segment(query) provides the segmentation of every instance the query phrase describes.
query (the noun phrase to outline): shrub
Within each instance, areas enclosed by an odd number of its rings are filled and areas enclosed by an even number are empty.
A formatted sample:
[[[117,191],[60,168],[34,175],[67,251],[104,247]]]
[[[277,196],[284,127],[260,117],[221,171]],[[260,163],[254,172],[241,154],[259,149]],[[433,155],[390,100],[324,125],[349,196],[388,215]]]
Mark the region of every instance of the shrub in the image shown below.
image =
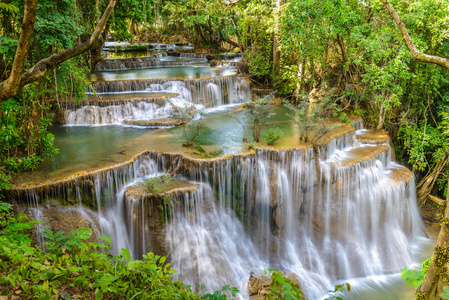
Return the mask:
[[[284,134],[282,130],[280,128],[276,127],[277,128],[270,128],[268,133],[267,133],[263,135],[265,140],[268,145],[272,145],[275,141],[279,140],[283,135]]]
[[[143,182],[140,183],[141,186],[145,188],[148,193],[153,194],[161,193],[163,189],[163,186],[172,182],[173,178],[169,175],[171,174],[164,173],[164,174],[158,176],[152,177]]]

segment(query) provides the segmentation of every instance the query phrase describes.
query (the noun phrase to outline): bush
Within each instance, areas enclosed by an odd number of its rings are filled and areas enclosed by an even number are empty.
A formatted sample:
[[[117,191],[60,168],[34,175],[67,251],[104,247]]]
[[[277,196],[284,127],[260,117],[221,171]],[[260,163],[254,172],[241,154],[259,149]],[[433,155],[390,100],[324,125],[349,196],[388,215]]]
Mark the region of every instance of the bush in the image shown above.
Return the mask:
[[[32,244],[32,239],[25,231],[33,228],[36,222],[28,222],[26,217],[13,218],[10,213],[11,205],[0,201],[0,289],[3,295],[20,295],[21,298],[42,300],[55,298],[69,299],[76,298],[104,299],[227,299],[220,291],[200,296],[192,292],[190,287],[179,281],[172,281],[171,277],[176,271],[171,268],[170,264],[165,263],[166,258],[149,253],[143,256],[144,260],[133,260],[129,252],[125,249],[121,249],[121,254],[111,256],[110,249],[111,237],[102,236],[99,242],[87,242],[91,239],[92,229],[82,227],[66,235],[61,231],[54,233],[47,229],[43,230],[47,252]],[[230,290],[234,297],[238,290],[225,286],[222,291]]]
[[[148,193],[153,194],[161,193],[163,189],[163,186],[172,182],[174,180],[173,179],[169,174],[165,173],[163,174],[158,176],[152,177],[143,182],[140,183],[140,186],[144,187]]]
[[[263,135],[266,142],[268,145],[272,145],[275,141],[279,140],[283,135],[284,134],[282,130],[280,128],[276,127],[277,128],[270,128],[269,132]]]

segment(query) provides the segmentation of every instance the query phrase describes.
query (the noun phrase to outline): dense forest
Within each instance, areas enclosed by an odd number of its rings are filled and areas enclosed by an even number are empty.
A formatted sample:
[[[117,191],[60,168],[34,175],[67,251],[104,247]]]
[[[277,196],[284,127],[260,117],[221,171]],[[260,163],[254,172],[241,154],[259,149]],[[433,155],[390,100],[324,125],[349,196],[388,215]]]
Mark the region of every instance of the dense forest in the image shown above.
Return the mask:
[[[445,0],[392,1],[320,0],[240,0],[232,1],[210,0],[121,0],[117,1],[53,0],[3,0],[0,6],[0,191],[12,188],[11,176],[37,168],[46,158],[58,154],[53,134],[47,130],[56,120],[55,116],[63,100],[85,98],[86,89],[93,88],[86,75],[95,69],[106,41],[125,41],[132,45],[147,42],[181,44],[193,43],[196,52],[205,54],[240,53],[243,59],[237,67],[257,89],[269,91],[294,106],[314,98],[325,99],[332,109],[331,115],[347,122],[351,114],[362,116],[365,127],[388,131],[397,160],[414,171],[419,206],[445,206],[448,198],[449,159],[449,2]],[[447,271],[448,256],[444,252],[449,241],[447,229],[448,206],[430,270],[433,277],[421,286],[422,299],[434,299],[429,296],[437,288],[439,275]],[[98,254],[92,262],[85,254],[108,245],[83,243],[83,232],[58,241],[75,241],[75,259],[57,262],[90,273],[90,267],[80,265],[74,260],[89,261],[107,268],[106,255]],[[145,273],[149,269],[161,276],[158,282],[167,294],[171,288],[183,298],[200,298],[178,281],[167,287],[169,269],[162,268],[157,258],[150,257],[143,264],[135,263],[135,270]],[[111,258],[121,267],[119,272],[131,280],[114,286],[115,292],[119,293],[131,285],[126,297],[133,298],[140,293],[133,285],[140,284],[125,267],[128,256]],[[1,241],[10,243],[17,228],[5,230],[10,224],[26,224],[9,215],[8,207],[3,209],[0,230],[5,236]],[[49,252],[36,259],[40,265],[56,259],[56,252],[50,248]],[[38,257],[36,248],[23,248],[26,254]],[[83,282],[72,275],[64,284]],[[14,253],[0,253],[0,258],[13,257]],[[28,246],[32,244],[31,238],[22,236]],[[218,295],[208,295],[205,299],[221,299]],[[107,287],[93,285],[106,293]],[[112,270],[106,270],[104,276],[112,276]],[[277,272],[272,277],[284,280]],[[46,273],[44,281],[54,277]],[[29,230],[31,225],[20,225]]]

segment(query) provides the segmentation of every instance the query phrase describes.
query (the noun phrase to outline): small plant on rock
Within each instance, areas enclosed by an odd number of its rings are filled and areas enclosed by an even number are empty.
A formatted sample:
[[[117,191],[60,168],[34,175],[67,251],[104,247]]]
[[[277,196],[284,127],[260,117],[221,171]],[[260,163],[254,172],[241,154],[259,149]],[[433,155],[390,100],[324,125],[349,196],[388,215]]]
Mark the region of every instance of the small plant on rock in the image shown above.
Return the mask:
[[[143,182],[142,181],[139,185],[145,188],[148,193],[153,194],[157,194],[162,192],[163,188],[163,186],[172,182],[173,178],[168,173],[164,173],[164,174],[158,176],[152,177]]]

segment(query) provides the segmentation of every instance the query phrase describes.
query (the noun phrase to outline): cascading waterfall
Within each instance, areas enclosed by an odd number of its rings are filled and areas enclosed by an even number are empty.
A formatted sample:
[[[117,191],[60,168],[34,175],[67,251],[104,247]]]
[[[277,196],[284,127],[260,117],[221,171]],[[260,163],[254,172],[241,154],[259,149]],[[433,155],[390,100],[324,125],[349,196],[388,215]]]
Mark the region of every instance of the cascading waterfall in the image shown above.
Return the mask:
[[[162,103],[156,103],[151,99],[136,99],[123,101],[123,103],[118,103],[115,105],[103,106],[91,105],[83,106],[77,109],[70,110],[66,110],[65,113],[66,124],[71,125],[93,125],[116,124],[121,124],[126,120],[149,120],[151,119],[170,116],[172,112],[172,107],[170,104],[171,97]]]
[[[171,210],[171,219],[166,226],[166,240],[170,253],[172,266],[179,272],[174,276],[192,286],[206,285],[208,291],[220,290],[224,286],[228,284],[238,287],[245,294],[244,286],[249,274],[247,270],[262,270],[267,264],[258,257],[257,248],[253,245],[245,232],[244,228],[229,208],[223,207],[215,201],[215,197],[211,188],[208,183],[202,183],[198,189],[191,193],[184,193],[178,196]]]
[[[190,92],[194,102],[207,101],[215,100],[216,99],[208,99],[206,90],[209,83],[216,85],[221,90],[221,98],[216,100],[218,100],[225,103],[234,103],[238,100],[235,97],[235,90],[238,86],[238,79],[237,75],[218,77],[200,79],[187,79],[183,80],[185,86]],[[155,92],[152,88],[155,85],[164,85],[165,83],[182,80],[150,79],[148,80],[134,80],[112,81],[102,81],[92,82],[92,85],[97,93],[104,94],[110,93],[143,92],[143,91],[150,92]],[[93,94],[92,90],[88,88],[87,93]]]
[[[188,53],[180,53],[180,57],[187,58],[206,58],[207,55],[206,54],[202,54]]]
[[[313,149],[260,150],[250,155],[239,155],[213,160],[194,160],[175,155],[148,152],[137,157],[133,163],[98,174],[93,177],[94,191],[102,233],[112,236],[114,249],[126,248],[137,257],[156,246],[147,219],[142,215],[149,209],[143,198],[126,196],[127,192],[137,178],[176,166],[181,176],[197,183],[200,187],[194,191],[177,194],[171,206],[165,227],[165,242],[173,266],[180,271],[178,277],[192,285],[205,284],[211,292],[226,284],[235,285],[243,289],[250,272],[259,271],[269,266],[296,274],[300,279],[302,289],[310,299],[318,299],[336,280],[395,272],[413,262],[412,243],[424,235],[416,201],[414,179],[410,173],[409,179],[398,180],[397,172],[404,172],[404,168],[391,162],[388,145],[358,144],[353,131],[318,149],[320,155],[315,155]],[[319,159],[318,168],[315,159]]]
[[[250,99],[250,84],[236,76],[227,76],[206,79],[202,80],[154,80],[132,81],[100,82],[93,82],[94,88],[103,94],[129,93],[137,91],[140,92],[157,92],[162,93],[179,94],[175,97],[169,97],[162,101],[156,101],[151,98],[130,99],[108,105],[100,105],[101,101],[92,105],[90,102],[82,103],[80,107],[75,107],[66,109],[65,114],[65,122],[69,125],[92,125],[121,124],[125,121],[133,120],[146,121],[157,118],[166,117],[170,117],[172,110],[172,104],[194,103],[199,104],[212,103],[214,107],[226,104],[238,103]],[[87,92],[92,93],[91,89]]]
[[[161,57],[166,57],[168,53],[159,53],[148,56],[134,58],[112,59],[104,59],[99,62],[95,67],[95,71],[115,71],[120,70],[141,69],[145,68],[158,67],[187,66],[197,64],[203,64],[208,61],[203,58],[194,58],[187,60],[166,60],[168,59],[161,60]]]

